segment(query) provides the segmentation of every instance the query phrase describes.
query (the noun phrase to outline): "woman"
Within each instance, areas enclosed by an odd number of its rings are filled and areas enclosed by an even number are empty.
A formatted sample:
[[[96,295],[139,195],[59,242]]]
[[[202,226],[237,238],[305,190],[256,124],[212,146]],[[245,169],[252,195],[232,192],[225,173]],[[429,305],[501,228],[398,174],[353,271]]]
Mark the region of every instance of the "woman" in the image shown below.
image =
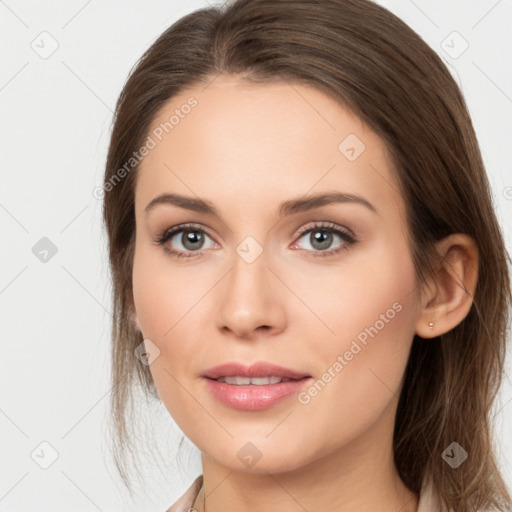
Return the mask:
[[[235,510],[438,511],[510,510],[511,500],[497,466],[491,439],[490,409],[502,378],[510,304],[508,257],[492,205],[488,182],[473,127],[461,92],[439,57],[406,25],[387,10],[367,0],[294,1],[238,0],[219,8],[200,9],[176,22],[149,48],[131,74],[119,98],[105,172],[104,219],[108,235],[113,283],[113,409],[119,445],[116,461],[124,478],[123,453],[129,445],[126,420],[133,387],[138,383],[161,400],[182,431],[201,451],[202,473],[170,510],[225,511]]]

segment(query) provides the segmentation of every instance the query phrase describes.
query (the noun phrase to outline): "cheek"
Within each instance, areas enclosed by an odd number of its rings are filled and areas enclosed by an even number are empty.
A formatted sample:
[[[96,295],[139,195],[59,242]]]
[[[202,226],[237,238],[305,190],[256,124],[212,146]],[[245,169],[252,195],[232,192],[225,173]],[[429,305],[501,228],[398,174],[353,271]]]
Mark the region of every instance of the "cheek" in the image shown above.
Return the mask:
[[[184,420],[189,421],[189,417],[194,415],[194,411],[189,410],[185,413],[183,406],[187,398],[181,394],[182,389],[177,383],[183,380],[182,376],[184,371],[182,361],[190,361],[193,355],[188,343],[179,343],[177,336],[180,330],[186,322],[186,311],[191,308],[187,304],[193,299],[187,296],[194,293],[179,281],[180,277],[171,275],[168,270],[163,269],[157,258],[149,251],[137,249],[135,253],[132,278],[134,302],[140,327],[144,338],[149,340],[158,347],[159,353],[149,367],[153,380],[164,405],[172,416],[178,421],[182,421],[181,416],[185,414]]]
[[[187,269],[171,265],[166,256],[151,248],[141,247],[135,249],[132,280],[134,301],[138,320],[144,338],[150,340],[159,348],[159,355],[151,364],[149,368],[156,386],[166,405],[172,410],[178,404],[182,390],[177,382],[182,382],[190,368],[189,364],[197,353],[198,347],[193,335],[196,323],[196,316],[201,310],[200,301],[211,286],[208,276],[199,274],[192,266]]]
[[[172,333],[174,326],[187,312],[200,297],[200,290],[196,281],[193,286],[190,285],[191,281],[186,271],[172,271],[172,266],[163,251],[142,246],[135,249],[132,283],[133,287],[134,302],[140,326],[145,337],[150,339],[160,346]]]
[[[414,266],[405,247],[383,247],[381,251],[366,255],[364,261],[350,267],[350,272],[340,272],[331,279],[324,281],[323,292],[309,296],[313,299],[312,308],[316,307],[322,320],[334,333],[324,329],[325,334],[317,342],[315,349],[319,361],[323,362],[315,389],[306,390],[303,403],[309,401],[305,407],[327,420],[325,428],[334,430],[347,421],[347,411],[357,412],[358,421],[361,428],[375,420],[398,394],[414,334],[417,308],[415,291],[416,281]]]

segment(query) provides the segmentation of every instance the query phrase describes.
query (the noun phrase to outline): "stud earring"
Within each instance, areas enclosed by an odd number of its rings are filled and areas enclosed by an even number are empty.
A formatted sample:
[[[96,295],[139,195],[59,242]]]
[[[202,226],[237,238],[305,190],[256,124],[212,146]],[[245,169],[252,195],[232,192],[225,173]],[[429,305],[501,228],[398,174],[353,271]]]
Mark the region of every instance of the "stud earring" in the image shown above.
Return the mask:
[[[429,324],[430,329],[433,329],[434,326],[434,322],[430,321]]]

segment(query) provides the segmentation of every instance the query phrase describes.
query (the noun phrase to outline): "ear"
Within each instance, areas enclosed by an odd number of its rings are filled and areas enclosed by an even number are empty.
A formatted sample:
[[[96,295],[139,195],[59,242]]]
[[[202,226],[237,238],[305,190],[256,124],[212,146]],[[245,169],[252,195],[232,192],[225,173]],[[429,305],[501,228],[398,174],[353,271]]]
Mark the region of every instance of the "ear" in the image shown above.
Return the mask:
[[[463,234],[453,234],[438,242],[436,248],[440,256],[440,261],[434,277],[427,285],[421,297],[420,312],[416,326],[416,334],[423,338],[431,338],[439,336],[449,331],[458,325],[468,314],[472,305],[478,278],[478,271],[479,257],[477,245],[473,238]]]
[[[132,301],[132,303],[130,306],[131,315],[130,316],[131,322],[135,325],[136,331],[137,329],[140,333],[141,331],[135,307]]]

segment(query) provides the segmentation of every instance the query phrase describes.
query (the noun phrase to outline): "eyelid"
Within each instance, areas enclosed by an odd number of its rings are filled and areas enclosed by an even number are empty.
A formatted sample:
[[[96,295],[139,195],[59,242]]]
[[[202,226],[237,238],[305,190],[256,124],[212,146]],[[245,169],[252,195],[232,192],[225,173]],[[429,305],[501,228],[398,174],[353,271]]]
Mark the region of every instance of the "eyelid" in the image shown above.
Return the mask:
[[[189,230],[191,231],[195,230],[205,234],[213,240],[215,239],[208,233],[208,228],[206,228],[202,225],[196,223],[188,222],[176,225],[164,230],[161,234],[157,235],[155,239],[154,238],[155,243],[162,243],[166,240],[173,237],[177,233],[183,231]]]
[[[308,253],[312,253],[311,256],[316,257],[323,257],[334,256],[358,242],[358,240],[352,230],[338,225],[329,221],[314,221],[302,227],[295,236],[292,248],[297,244],[297,241],[310,231],[327,231],[333,233],[341,238],[344,242],[341,247],[319,251],[299,249]],[[201,232],[208,236],[216,244],[218,244],[203,225],[191,222],[176,225],[163,231],[154,241],[158,245],[164,246],[164,250],[172,256],[179,258],[190,258],[202,256],[204,252],[210,249],[202,249],[195,251],[186,251],[171,249],[165,246],[166,242],[174,237],[177,233],[187,230]]]
[[[342,232],[345,235],[354,239],[356,239],[354,232],[348,228],[339,225],[329,221],[313,221],[300,228],[299,232],[294,236],[300,237],[309,231],[316,229],[321,231],[322,229]]]
[[[337,256],[357,243],[358,243],[358,239],[355,235],[352,230],[338,225],[331,222],[321,221],[317,221],[312,224],[307,225],[300,230],[291,249],[295,249],[298,242],[303,236],[309,232],[320,231],[324,231],[329,232],[342,239],[343,242],[340,246],[322,251],[317,251],[297,248],[308,254],[308,257],[319,258],[325,258]]]

